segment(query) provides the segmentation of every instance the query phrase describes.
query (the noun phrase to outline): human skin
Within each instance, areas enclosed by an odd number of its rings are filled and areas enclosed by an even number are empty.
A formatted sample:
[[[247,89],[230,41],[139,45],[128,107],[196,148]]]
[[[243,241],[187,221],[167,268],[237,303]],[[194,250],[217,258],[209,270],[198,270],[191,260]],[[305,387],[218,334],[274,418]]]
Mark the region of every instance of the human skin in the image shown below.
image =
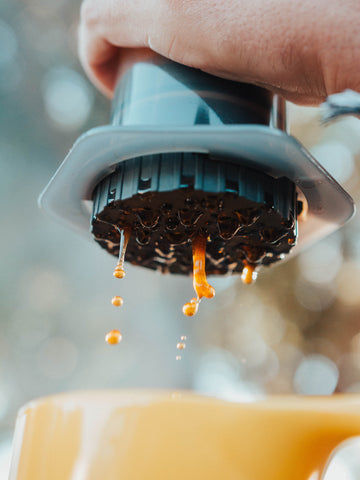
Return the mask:
[[[149,49],[175,61],[221,77],[263,86],[298,104],[313,105],[319,104],[328,95],[349,88],[360,92],[360,0],[93,0],[84,0],[81,10],[79,30],[79,54],[82,65],[92,82],[107,96],[112,97],[117,78],[119,67],[128,53],[128,49]]]

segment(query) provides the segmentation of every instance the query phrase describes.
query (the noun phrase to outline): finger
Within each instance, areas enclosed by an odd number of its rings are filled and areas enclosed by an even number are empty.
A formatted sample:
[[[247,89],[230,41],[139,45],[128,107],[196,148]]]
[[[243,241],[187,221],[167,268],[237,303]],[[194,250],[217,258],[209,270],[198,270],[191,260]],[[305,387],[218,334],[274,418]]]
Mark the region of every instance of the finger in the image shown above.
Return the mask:
[[[351,56],[347,42],[354,43],[354,33],[348,40],[350,28],[343,33],[341,18],[349,18],[352,30],[357,29],[358,22],[351,19],[360,17],[359,0],[348,0],[342,3],[337,0],[291,0],[251,0],[150,0],[86,0],[83,4],[80,28],[80,58],[91,80],[110,96],[115,86],[118,65],[122,58],[121,47],[149,47],[156,52],[177,62],[226,78],[265,86],[298,103],[319,103],[329,93],[346,88],[355,88],[352,84],[337,81],[339,71],[348,71],[342,67]],[[336,34],[332,40],[332,28],[336,26]],[[333,50],[339,52],[334,62]],[[330,40],[333,48],[327,48]],[[351,57],[358,58],[358,52]],[[350,64],[359,64],[352,60]]]
[[[112,95],[116,81],[117,72],[121,54],[120,47],[142,47],[147,44],[146,29],[140,26],[146,24],[145,19],[149,13],[150,1],[142,3],[149,8],[140,8],[143,15],[142,22],[136,13],[140,9],[136,1],[130,2],[113,2],[109,0],[102,2],[87,0],[82,3],[78,36],[78,51],[80,60],[85,71],[93,83],[104,93],[108,96]]]
[[[95,85],[107,95],[111,97],[117,78],[118,65],[122,60],[122,53],[121,49],[125,47],[140,48],[148,47],[160,54],[175,61],[197,68],[204,68],[211,60],[211,47],[208,40],[209,30],[206,26],[212,24],[213,12],[208,10],[205,22],[200,2],[190,2],[186,0],[181,0],[177,3],[172,0],[135,0],[129,1],[121,0],[115,1],[105,0],[101,3],[94,0],[85,0],[82,5],[79,29],[79,54],[80,60],[86,72]],[[193,3],[190,8],[186,3]],[[206,0],[202,5],[210,1]]]
[[[99,37],[94,41],[90,42],[88,38],[89,34],[82,23],[79,26],[79,35],[78,52],[81,64],[89,78],[98,89],[111,99],[115,81],[114,74],[116,70],[117,58],[119,49],[103,38]]]
[[[84,68],[94,83],[108,95],[112,94],[116,81],[118,64],[121,59],[121,47],[149,47],[156,52],[177,62],[234,80],[260,84],[278,91],[288,92],[292,97],[311,96],[312,90],[322,90],[316,84],[316,55],[310,53],[304,61],[301,50],[309,46],[297,48],[297,44],[304,45],[304,38],[298,41],[299,32],[304,36],[304,23],[308,16],[307,8],[310,0],[303,0],[307,5],[299,7],[299,2],[294,0],[295,7],[281,5],[285,0],[269,0],[265,6],[263,0],[254,0],[250,2],[243,0],[224,1],[220,0],[124,0],[86,0],[82,5],[79,44],[79,55]],[[301,8],[304,13],[301,19],[292,14]],[[301,72],[306,79],[301,85]]]

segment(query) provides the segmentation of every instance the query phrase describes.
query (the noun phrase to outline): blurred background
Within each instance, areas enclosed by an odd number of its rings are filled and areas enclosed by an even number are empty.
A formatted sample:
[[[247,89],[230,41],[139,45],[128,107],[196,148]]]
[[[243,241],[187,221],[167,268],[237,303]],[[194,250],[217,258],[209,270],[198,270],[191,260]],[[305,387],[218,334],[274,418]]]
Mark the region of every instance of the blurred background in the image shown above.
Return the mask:
[[[0,473],[6,470],[16,412],[21,405],[34,398],[56,392],[93,388],[144,387],[187,388],[233,400],[250,400],[267,393],[330,394],[334,392],[360,393],[360,220],[358,215],[344,228],[285,263],[262,271],[255,285],[246,287],[238,278],[213,279],[218,296],[212,301],[203,301],[197,317],[185,319],[180,308],[193,295],[191,278],[166,277],[128,265],[126,279],[120,282],[111,276],[116,261],[93,243],[89,243],[46,217],[37,207],[37,198],[79,135],[90,128],[109,123],[110,103],[96,92],[83,73],[76,55],[76,34],[80,0],[2,0],[0,4],[0,197],[1,201],[0,348]],[[358,202],[360,195],[360,120],[348,117],[325,128],[320,126],[318,109],[289,106],[291,131]],[[104,343],[104,334],[114,327],[122,331],[123,341],[115,348]],[[176,345],[182,334],[187,336],[187,349],[181,352],[181,361],[176,360]],[[120,310],[111,305],[112,295],[121,295],[126,302]]]

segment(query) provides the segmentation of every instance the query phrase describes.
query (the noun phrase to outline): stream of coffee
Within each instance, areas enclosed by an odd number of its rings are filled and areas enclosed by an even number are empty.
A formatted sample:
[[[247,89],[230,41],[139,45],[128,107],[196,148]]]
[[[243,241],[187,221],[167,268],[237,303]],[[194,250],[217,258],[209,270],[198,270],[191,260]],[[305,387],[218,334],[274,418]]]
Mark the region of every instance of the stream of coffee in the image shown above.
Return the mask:
[[[193,275],[193,286],[196,296],[183,306],[182,310],[185,315],[189,317],[194,315],[198,312],[199,305],[203,297],[210,299],[215,296],[215,289],[208,283],[205,270],[206,258],[206,245],[207,239],[204,234],[199,234],[192,239]],[[120,231],[119,259],[113,274],[117,278],[125,278],[124,264],[127,246],[131,235],[131,229],[125,229]],[[246,263],[240,276],[244,284],[251,284],[256,280],[257,274],[253,265]],[[113,345],[119,343],[123,337],[118,330],[113,330],[105,336],[106,342]],[[122,297],[115,295],[112,299],[112,304],[117,307],[122,306],[124,301]],[[177,343],[177,349],[181,350],[186,348],[186,344],[182,341],[187,338],[182,335],[181,342]],[[175,359],[180,360],[181,356],[178,355]]]
[[[215,290],[207,281],[205,269],[206,245],[206,237],[203,235],[197,235],[192,241],[193,263],[193,287],[197,296],[193,298],[183,306],[183,313],[187,316],[192,316],[197,313],[200,302],[203,297],[208,298],[213,298],[215,295]]]

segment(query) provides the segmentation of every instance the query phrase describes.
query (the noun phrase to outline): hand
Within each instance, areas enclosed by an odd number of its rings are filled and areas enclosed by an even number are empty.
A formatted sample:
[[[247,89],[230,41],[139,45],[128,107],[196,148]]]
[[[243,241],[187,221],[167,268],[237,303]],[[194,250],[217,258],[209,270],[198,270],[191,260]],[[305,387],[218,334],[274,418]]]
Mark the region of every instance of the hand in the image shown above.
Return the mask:
[[[119,66],[126,51],[123,47],[149,49],[175,61],[224,78],[260,85],[282,95],[287,99],[302,104],[318,104],[328,95],[349,88],[360,92],[360,0],[100,0],[85,0],[82,5],[79,32],[79,55],[84,68],[95,85],[108,96],[112,96],[117,78]]]

